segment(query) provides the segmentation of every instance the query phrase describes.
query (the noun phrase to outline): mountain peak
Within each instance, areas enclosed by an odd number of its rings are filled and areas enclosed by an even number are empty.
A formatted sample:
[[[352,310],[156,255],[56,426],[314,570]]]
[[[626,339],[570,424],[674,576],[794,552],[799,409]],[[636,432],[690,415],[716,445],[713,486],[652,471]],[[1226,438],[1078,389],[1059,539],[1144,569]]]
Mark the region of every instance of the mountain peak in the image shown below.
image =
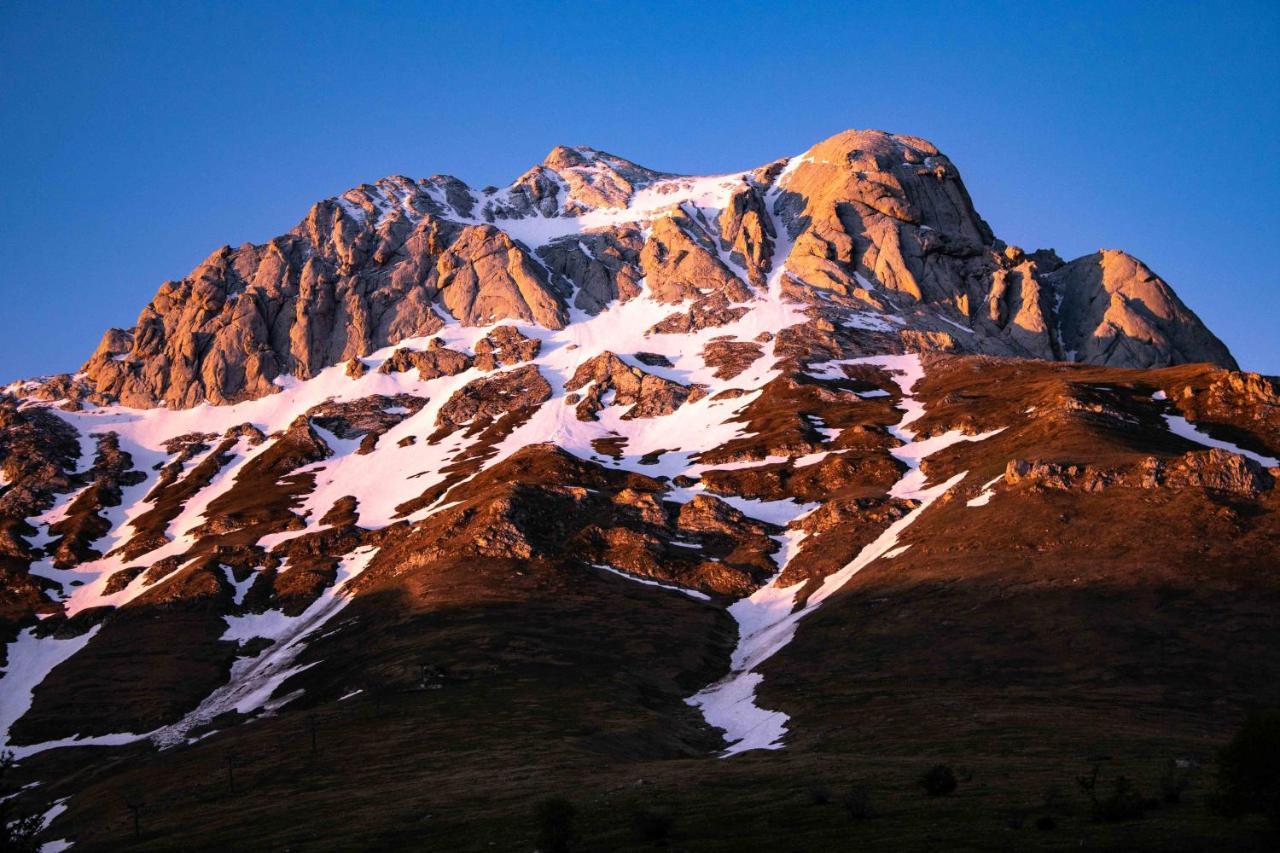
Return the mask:
[[[75,403],[192,406],[201,402],[232,403],[274,393],[282,376],[308,379],[326,368],[454,323],[478,327],[506,319],[555,329],[637,298],[671,308],[648,321],[655,331],[729,329],[771,293],[804,319],[874,338],[858,345],[880,350],[929,349],[1140,367],[1204,361],[1235,368],[1231,354],[1154,273],[1140,263],[1101,262],[1094,256],[1064,263],[1051,253],[1026,254],[997,240],[975,209],[956,166],[929,141],[877,130],[849,130],[830,136],[780,168],[685,178],[655,171],[590,146],[561,146],[505,189],[477,193],[455,178],[412,179],[398,174],[348,191],[313,210],[300,226],[268,243],[224,251],[183,280],[163,285],[131,330],[111,332],[79,375],[48,391]]]
[[[542,162],[542,165],[555,170],[584,166],[594,161],[602,152],[586,146],[574,146],[556,145],[547,155]]]

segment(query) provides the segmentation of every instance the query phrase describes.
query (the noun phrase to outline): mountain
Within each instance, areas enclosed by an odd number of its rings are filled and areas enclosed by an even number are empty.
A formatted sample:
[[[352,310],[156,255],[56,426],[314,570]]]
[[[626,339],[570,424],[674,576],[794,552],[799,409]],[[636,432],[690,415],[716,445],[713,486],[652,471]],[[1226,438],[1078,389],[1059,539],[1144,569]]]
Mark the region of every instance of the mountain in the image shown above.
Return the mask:
[[[1075,778],[1096,764],[1103,784],[1158,790],[1174,772],[1207,798],[1213,755],[1251,708],[1280,704],[1280,559],[1280,381],[1239,371],[1228,350],[1148,266],[1112,249],[1073,260],[1000,242],[977,213],[953,163],[924,139],[852,130],[753,171],[699,178],[657,172],[595,149],[559,147],[508,187],[473,190],[454,177],[388,178],[317,203],[295,229],[264,244],[219,249],[182,281],[164,283],[132,329],[111,329],[80,372],[13,383],[0,394],[0,733],[18,760],[16,807],[45,813],[42,840],[73,839],[76,849],[383,849],[532,849],[539,801],[573,799],[581,849],[645,849],[663,833],[688,850],[833,849],[853,832],[871,849],[975,849],[1074,846],[1261,846],[1256,825],[1213,818],[1200,807],[1148,809],[1143,832],[1102,820]],[[915,782],[934,763],[962,769],[955,797],[927,798]]]
[[[766,275],[785,258],[789,273],[778,283],[786,297],[835,315],[893,316],[909,338],[927,336],[926,348],[1143,368],[1204,361],[1235,369],[1231,355],[1157,275],[1128,254],[1106,250],[1065,263],[1049,249],[1028,253],[997,240],[976,211],[954,165],[927,141],[869,131],[849,131],[820,143],[801,156],[739,174],[689,179],[652,171],[591,148],[558,148],[505,189],[472,190],[456,178],[388,178],[317,203],[292,231],[265,244],[220,248],[183,280],[164,284],[130,330],[109,330],[79,379],[54,392],[93,402],[141,407],[243,402],[274,392],[279,376],[309,379],[327,367],[408,339],[437,333],[449,318],[469,327],[508,319],[554,330],[645,294],[671,308],[666,331],[721,327],[765,287]]]

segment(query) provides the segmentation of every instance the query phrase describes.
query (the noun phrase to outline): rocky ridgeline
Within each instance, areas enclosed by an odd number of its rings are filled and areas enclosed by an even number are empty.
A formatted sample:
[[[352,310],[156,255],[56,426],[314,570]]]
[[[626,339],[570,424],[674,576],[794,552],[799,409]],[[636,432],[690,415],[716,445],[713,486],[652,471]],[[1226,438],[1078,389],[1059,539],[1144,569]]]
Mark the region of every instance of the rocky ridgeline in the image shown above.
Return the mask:
[[[724,179],[711,199],[702,190],[706,181],[659,173],[593,149],[560,147],[505,189],[473,190],[455,178],[388,178],[317,203],[295,229],[263,244],[220,248],[183,280],[164,283],[131,329],[111,329],[78,377],[53,377],[37,392],[44,398],[146,407],[230,403],[272,394],[278,376],[309,378],[321,370],[405,339],[436,333],[447,315],[468,326],[511,320],[555,329],[621,301],[645,297],[673,307],[654,332],[683,333],[736,320],[762,290],[780,244],[793,241],[783,285],[789,297],[811,306],[811,316],[840,324],[852,312],[893,317],[901,346],[1140,368],[1201,361],[1234,368],[1228,351],[1150,268],[1123,252],[1106,250],[1064,263],[1052,250],[1027,252],[998,240],[976,211],[954,164],[926,140],[874,131],[848,131],[819,143],[802,155]]]

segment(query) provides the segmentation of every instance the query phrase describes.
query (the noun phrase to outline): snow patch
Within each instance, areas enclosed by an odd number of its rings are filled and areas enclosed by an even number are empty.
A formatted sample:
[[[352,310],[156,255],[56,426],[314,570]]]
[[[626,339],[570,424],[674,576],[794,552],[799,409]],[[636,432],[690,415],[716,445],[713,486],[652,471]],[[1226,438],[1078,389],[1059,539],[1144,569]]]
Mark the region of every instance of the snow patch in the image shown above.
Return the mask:
[[[350,600],[349,584],[365,570],[378,550],[373,547],[363,547],[345,556],[340,561],[334,584],[327,589],[300,615],[291,618],[278,611],[239,617],[227,617],[228,627],[222,639],[244,640],[259,636],[274,640],[273,644],[256,657],[239,659],[233,663],[229,683],[217,689],[181,720],[154,732],[151,739],[163,749],[182,743],[191,729],[229,711],[246,714],[264,707],[268,712],[287,703],[294,694],[273,701],[272,696],[283,682],[312,665],[295,663],[310,636],[340,612]]]
[[[63,639],[52,637],[37,637],[33,628],[24,629],[7,648],[7,662],[3,676],[0,680],[0,747],[9,748],[9,736],[12,725],[30,709],[33,699],[33,692],[54,668],[84,647],[98,632],[102,626],[98,625],[78,637]],[[13,748],[16,755],[19,748]]]
[[[966,502],[966,506],[975,507],[986,505],[994,494],[993,487],[1003,479],[1003,473],[993,478],[982,486],[979,494]]]
[[[1190,441],[1207,447],[1221,449],[1249,458],[1266,468],[1280,467],[1280,459],[1267,456],[1244,449],[1230,442],[1214,438],[1201,430],[1182,416],[1165,414],[1164,418],[1169,429],[1172,433]]]

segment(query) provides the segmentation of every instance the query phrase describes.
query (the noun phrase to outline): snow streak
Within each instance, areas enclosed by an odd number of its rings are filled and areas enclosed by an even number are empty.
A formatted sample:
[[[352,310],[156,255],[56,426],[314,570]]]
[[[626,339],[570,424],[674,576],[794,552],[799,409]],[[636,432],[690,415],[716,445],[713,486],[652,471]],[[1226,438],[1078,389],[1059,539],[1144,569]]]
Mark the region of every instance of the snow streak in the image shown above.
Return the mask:
[[[723,730],[729,746],[721,755],[728,756],[749,750],[782,748],[788,718],[785,713],[760,708],[754,694],[764,676],[756,669],[793,639],[798,623],[848,582],[853,575],[881,557],[899,550],[899,537],[942,495],[966,477],[964,471],[939,484],[928,486],[919,465],[923,458],[961,441],[983,441],[1001,431],[995,430],[972,436],[956,430],[918,441],[908,426],[924,414],[924,404],[912,398],[912,389],[924,373],[918,354],[881,356],[844,360],[843,364],[876,364],[892,374],[902,393],[903,417],[891,431],[906,443],[891,452],[909,468],[889,492],[891,497],[919,500],[918,507],[891,525],[842,569],[826,577],[820,587],[798,609],[795,601],[805,582],[788,587],[778,586],[781,570],[768,585],[728,608],[739,625],[739,642],[732,655],[730,674],[686,701],[700,709],[708,723]]]

